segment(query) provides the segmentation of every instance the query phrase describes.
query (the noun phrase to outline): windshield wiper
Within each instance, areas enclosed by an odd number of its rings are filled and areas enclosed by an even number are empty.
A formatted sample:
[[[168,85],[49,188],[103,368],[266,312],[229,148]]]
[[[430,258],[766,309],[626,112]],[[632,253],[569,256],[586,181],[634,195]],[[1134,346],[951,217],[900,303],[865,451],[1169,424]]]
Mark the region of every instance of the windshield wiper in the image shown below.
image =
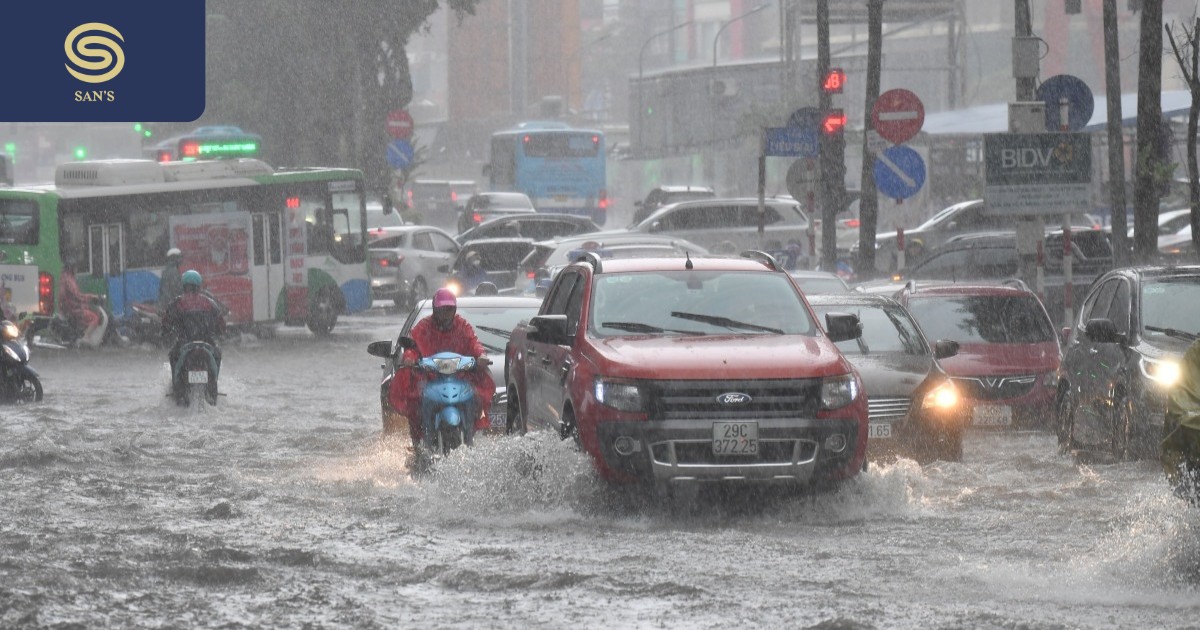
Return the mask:
[[[1200,334],[1192,333],[1187,332],[1172,328],[1166,328],[1148,325],[1143,327],[1150,331],[1163,333],[1168,336],[1188,341],[1195,341],[1200,338]]]
[[[678,318],[701,322],[732,329],[755,330],[777,334],[784,334],[781,329],[764,326],[760,325],[731,319],[727,317],[684,312],[672,311],[671,315]]]
[[[511,330],[507,330],[494,327],[478,325],[480,326],[475,326],[476,329],[484,331],[506,339],[511,338]]]
[[[704,336],[705,333],[698,331],[671,329],[666,329],[653,325],[637,322],[602,322],[601,327],[628,331],[638,333],[656,333],[673,332],[687,335]]]

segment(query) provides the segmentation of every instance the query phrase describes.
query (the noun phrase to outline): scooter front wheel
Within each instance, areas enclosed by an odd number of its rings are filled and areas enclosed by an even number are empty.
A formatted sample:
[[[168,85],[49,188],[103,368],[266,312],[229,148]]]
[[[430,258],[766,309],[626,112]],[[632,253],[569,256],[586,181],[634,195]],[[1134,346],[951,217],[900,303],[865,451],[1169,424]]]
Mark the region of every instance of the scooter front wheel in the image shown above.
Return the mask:
[[[20,404],[24,404],[34,402],[39,402],[43,400],[43,387],[39,379],[35,376],[22,376],[16,391],[15,403]]]

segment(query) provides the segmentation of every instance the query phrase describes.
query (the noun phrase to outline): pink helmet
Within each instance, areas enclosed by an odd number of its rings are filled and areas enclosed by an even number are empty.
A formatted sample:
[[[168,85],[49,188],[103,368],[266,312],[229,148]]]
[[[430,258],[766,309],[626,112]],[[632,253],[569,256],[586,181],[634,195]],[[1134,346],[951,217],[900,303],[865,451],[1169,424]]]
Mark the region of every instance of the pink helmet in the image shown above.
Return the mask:
[[[436,308],[446,306],[457,306],[455,294],[450,289],[444,288],[440,288],[435,293],[433,299],[433,307]]]

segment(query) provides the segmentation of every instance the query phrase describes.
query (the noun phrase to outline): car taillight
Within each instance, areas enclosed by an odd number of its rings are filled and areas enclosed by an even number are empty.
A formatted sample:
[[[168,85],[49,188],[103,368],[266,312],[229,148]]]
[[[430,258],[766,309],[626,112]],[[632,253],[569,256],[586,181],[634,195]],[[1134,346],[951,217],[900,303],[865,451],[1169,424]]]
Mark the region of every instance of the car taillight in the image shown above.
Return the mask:
[[[475,224],[477,224],[481,223],[483,219],[481,215],[477,212],[475,214],[474,212],[472,219]]]
[[[860,227],[860,219],[850,219],[845,222],[846,227],[855,228]]]
[[[598,206],[601,209],[607,209],[609,204],[607,193],[605,189],[601,189],[599,193]]]
[[[530,270],[526,272],[526,275],[527,279],[535,279],[536,277],[536,272],[531,270]]]
[[[52,275],[47,272],[39,272],[39,298],[38,307],[41,314],[48,315],[53,312],[54,302],[54,283]]]
[[[452,202],[457,202],[458,200],[458,195],[456,191],[451,191],[450,196]]]

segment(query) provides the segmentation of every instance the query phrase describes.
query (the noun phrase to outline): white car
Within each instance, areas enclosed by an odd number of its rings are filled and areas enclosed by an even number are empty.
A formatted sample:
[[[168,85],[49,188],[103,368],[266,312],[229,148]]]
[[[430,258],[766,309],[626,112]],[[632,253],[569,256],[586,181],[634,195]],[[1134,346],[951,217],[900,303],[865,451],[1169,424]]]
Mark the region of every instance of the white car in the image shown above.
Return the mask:
[[[432,295],[432,290],[444,286],[448,274],[438,269],[449,264],[458,254],[460,246],[447,232],[439,228],[425,225],[404,225],[395,227],[377,228],[368,230],[369,274],[373,299],[391,299],[397,306],[410,308],[419,300]]]

